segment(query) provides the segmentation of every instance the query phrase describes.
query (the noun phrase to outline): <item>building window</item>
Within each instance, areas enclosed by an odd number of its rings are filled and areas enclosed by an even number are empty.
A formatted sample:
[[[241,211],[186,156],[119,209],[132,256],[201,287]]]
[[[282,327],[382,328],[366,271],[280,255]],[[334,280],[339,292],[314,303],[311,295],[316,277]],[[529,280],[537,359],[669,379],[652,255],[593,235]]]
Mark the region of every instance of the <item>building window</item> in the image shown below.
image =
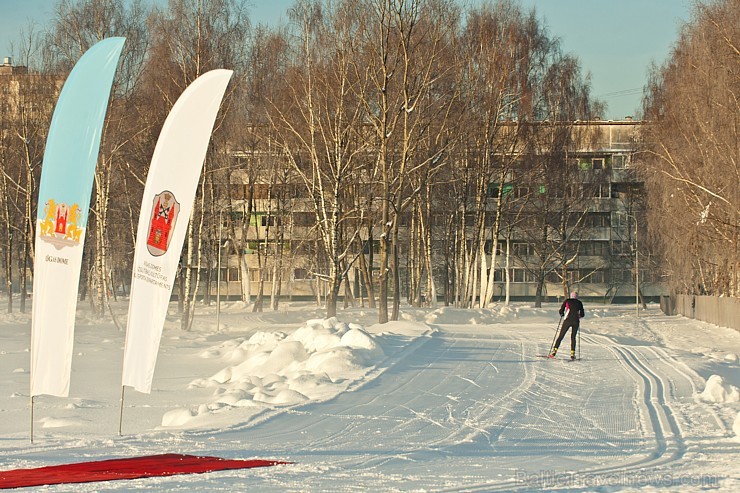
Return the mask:
[[[252,199],[267,199],[270,193],[269,186],[268,184],[254,184],[252,188]]]
[[[617,255],[627,255],[631,253],[629,243],[624,241],[612,241],[612,254]]]
[[[627,183],[615,183],[617,182],[611,184],[611,198],[620,198],[625,199],[630,197],[630,195],[639,196],[641,190],[635,188],[635,185]]]
[[[627,164],[627,156],[625,155],[613,155],[611,160],[613,169],[624,169],[628,167]]]
[[[580,246],[581,254],[585,256],[599,256],[601,257],[609,255],[609,245],[607,241],[583,241]]]
[[[271,216],[264,215],[262,216],[261,217],[261,226],[265,227],[270,226],[274,226],[277,224],[279,224],[279,220],[274,216],[270,215]]]
[[[515,268],[511,270],[511,278],[512,282],[517,283],[523,283],[534,282],[534,276],[528,271],[525,269]]]
[[[598,198],[610,198],[610,188],[608,183],[583,183],[583,197]]]
[[[494,198],[492,199],[498,198],[500,192],[503,198],[511,193],[513,189],[513,185],[509,183],[505,183],[501,188],[498,183],[490,183],[488,187],[487,194],[488,198]]]
[[[607,228],[611,226],[610,213],[588,213],[585,218],[585,226],[593,228]]]
[[[247,194],[246,191],[246,186],[243,184],[230,184],[229,187],[230,193],[230,197],[234,199],[245,199]]]
[[[633,282],[633,272],[629,269],[612,269],[611,277],[613,284],[627,284]]]
[[[598,283],[602,284],[605,283],[605,272],[600,270],[593,271],[588,275],[586,276],[584,281],[587,283]]]
[[[558,284],[562,282],[562,281],[559,274],[558,273],[554,271],[549,271],[551,272],[547,272],[546,277],[545,275],[546,282]]]
[[[566,193],[566,198],[582,198],[585,196],[590,196],[590,193],[586,193],[584,189],[587,185],[581,184],[571,184],[567,186]]]
[[[530,256],[534,254],[533,250],[534,250],[532,245],[528,243],[520,242],[512,242],[512,248],[513,254],[518,257],[523,257]]]
[[[496,245],[496,255],[498,256],[505,255],[506,251],[506,242],[502,240],[499,240]],[[485,248],[485,253],[490,255],[492,253],[493,241],[491,240],[486,240],[484,248]]]
[[[617,211],[614,212],[613,226],[617,228],[630,228],[630,229],[634,228],[634,218],[630,215],[626,213],[622,213]]]
[[[273,273],[271,269],[249,269],[250,282],[259,282],[263,280],[269,282],[273,281]]]
[[[597,170],[601,170],[605,169],[605,160],[602,156],[601,158],[592,158],[592,169]]]

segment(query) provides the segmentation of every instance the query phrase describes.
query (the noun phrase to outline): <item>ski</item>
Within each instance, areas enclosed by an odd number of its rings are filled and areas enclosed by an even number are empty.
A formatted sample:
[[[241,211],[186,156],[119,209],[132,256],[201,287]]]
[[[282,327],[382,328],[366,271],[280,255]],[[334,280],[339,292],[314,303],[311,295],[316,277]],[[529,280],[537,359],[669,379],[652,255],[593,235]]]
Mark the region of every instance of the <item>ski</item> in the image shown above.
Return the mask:
[[[552,358],[548,355],[542,355],[538,354],[537,357],[547,359],[551,359],[565,361],[567,362],[580,361],[583,359],[581,358],[572,359],[568,358],[562,358],[552,357]]]

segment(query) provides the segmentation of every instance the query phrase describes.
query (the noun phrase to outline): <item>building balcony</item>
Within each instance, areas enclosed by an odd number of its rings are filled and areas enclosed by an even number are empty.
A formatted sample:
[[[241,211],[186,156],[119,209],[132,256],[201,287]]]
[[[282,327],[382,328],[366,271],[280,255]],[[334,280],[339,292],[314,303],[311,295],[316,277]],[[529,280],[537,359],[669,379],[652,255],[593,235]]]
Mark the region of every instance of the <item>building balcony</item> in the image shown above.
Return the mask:
[[[637,177],[634,169],[626,168],[621,169],[611,169],[611,182],[640,182],[641,180]]]

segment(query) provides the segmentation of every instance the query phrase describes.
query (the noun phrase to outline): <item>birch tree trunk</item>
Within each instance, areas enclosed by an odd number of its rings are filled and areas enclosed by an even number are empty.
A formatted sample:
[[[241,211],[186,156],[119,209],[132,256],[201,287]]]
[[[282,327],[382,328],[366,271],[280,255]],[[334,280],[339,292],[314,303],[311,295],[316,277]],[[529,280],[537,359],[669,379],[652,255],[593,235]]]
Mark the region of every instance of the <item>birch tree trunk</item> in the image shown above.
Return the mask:
[[[4,252],[3,259],[3,268],[5,280],[7,299],[7,313],[13,313],[13,297],[12,274],[12,246],[13,248],[10,206],[10,198],[7,183],[7,179],[4,169],[0,174],[0,201],[2,201],[2,220],[4,232],[4,239],[3,248]],[[6,163],[6,158],[4,154],[5,148],[4,144],[0,150],[0,159]]]
[[[192,279],[192,269],[195,253],[194,224],[195,212],[195,206],[191,211],[190,217],[188,219],[188,226],[186,240],[185,264],[183,267],[184,272],[181,272],[182,280],[181,303],[182,307],[181,312],[180,328],[185,331],[189,330],[191,313]]]

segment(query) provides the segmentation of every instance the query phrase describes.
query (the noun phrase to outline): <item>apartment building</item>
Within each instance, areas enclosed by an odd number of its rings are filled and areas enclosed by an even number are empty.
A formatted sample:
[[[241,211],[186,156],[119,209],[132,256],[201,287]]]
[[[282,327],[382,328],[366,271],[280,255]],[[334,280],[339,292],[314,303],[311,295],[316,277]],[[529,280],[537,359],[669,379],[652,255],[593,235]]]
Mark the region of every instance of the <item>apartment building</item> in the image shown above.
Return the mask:
[[[545,297],[562,297],[565,291],[563,277],[567,277],[569,289],[580,291],[581,296],[613,301],[635,300],[636,296],[652,298],[665,294],[665,286],[651,267],[651,259],[645,247],[648,226],[644,212],[644,184],[634,169],[640,157],[640,133],[643,123],[628,118],[622,121],[604,121],[576,122],[572,125],[583,127],[588,136],[580,140],[580,144],[570,149],[564,162],[570,170],[577,169],[575,185],[582,188],[563,200],[577,202],[569,211],[570,226],[567,239],[557,246],[562,249],[558,264],[545,274]],[[529,298],[533,296],[536,285],[536,274],[542,271],[537,244],[531,241],[532,236],[516,227],[510,239],[510,296]],[[503,292],[505,256],[497,257],[497,289]],[[506,240],[500,238],[499,253],[505,253]]]
[[[644,243],[647,228],[642,202],[644,187],[634,168],[639,156],[640,131],[643,123],[628,118],[620,121],[568,122],[568,127],[581,135],[565,152],[562,163],[574,176],[572,195],[564,196],[556,190],[554,204],[569,202],[568,218],[557,248],[548,245],[546,255],[526,222],[500,221],[494,263],[495,299],[503,298],[507,291],[512,299],[532,299],[537,291],[539,276],[545,276],[541,295],[547,300],[562,297],[564,289],[563,276],[567,279],[569,288],[578,290],[582,296],[612,301],[634,301],[636,296],[651,298],[664,294],[664,286],[653,273]],[[246,293],[255,297],[261,283],[264,296],[279,293],[281,297],[321,297],[327,288],[322,279],[323,265],[314,209],[299,184],[270,184],[262,177],[247,184],[246,175],[234,174],[232,185],[232,199],[221,225],[220,295],[234,297]],[[368,231],[362,235],[363,259],[352,255],[346,285],[339,295],[360,298],[368,295],[367,280],[358,266],[360,260],[377,264],[379,231]],[[543,215],[531,194],[546,193],[544,185],[533,191],[532,182],[526,187],[519,186],[515,177],[519,170],[513,169],[506,184],[490,183],[487,208],[494,211],[498,188],[504,187],[503,195],[519,201],[518,214]],[[432,216],[434,277],[438,297],[449,296],[450,274],[442,267],[449,263],[449,252],[443,253],[447,232]],[[402,298],[410,296],[409,261],[413,221],[405,214],[399,217],[399,248]],[[489,266],[493,258],[493,224],[490,213],[486,223],[486,250]],[[237,159],[268,159],[267,155],[257,156],[237,155]],[[246,224],[245,214],[250,216],[246,230],[233,227],[234,223]],[[251,195],[251,210],[244,200]],[[537,166],[536,160],[524,168]]]

